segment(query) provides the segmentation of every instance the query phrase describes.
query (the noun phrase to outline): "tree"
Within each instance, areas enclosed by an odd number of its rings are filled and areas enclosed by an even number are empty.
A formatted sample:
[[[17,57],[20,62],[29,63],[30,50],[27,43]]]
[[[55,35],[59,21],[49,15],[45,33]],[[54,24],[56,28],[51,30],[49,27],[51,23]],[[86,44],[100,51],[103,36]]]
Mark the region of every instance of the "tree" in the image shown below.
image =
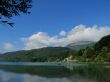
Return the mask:
[[[97,42],[94,47],[96,51],[100,52],[104,46],[105,47],[106,47],[110,49],[110,35],[106,35],[108,36],[101,37],[103,38]]]
[[[107,60],[105,61],[110,62],[110,51],[107,55]]]
[[[11,26],[13,26],[13,23],[8,21],[9,20],[3,20],[3,18],[7,18],[10,19],[14,16],[17,16],[21,14],[19,13],[23,13],[28,14],[31,12],[27,11],[32,7],[31,2],[32,4],[32,0],[0,0],[0,21],[1,23],[5,23]]]

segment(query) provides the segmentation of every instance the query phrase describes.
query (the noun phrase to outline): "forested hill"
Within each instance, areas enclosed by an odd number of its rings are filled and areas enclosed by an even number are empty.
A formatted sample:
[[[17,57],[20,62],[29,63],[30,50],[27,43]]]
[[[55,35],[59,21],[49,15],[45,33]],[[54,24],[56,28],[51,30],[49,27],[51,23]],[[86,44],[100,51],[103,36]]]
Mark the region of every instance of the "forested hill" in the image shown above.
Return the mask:
[[[100,40],[92,47],[88,47],[85,49],[81,49],[79,52],[77,57],[75,58],[78,59],[80,61],[87,62],[91,61],[94,62],[92,61],[97,62],[110,62],[110,35],[109,35],[102,37],[101,40]]]
[[[23,50],[14,52],[10,52],[6,53],[0,55],[0,61],[43,61],[41,62],[46,61],[56,61],[57,59],[61,59],[59,60],[66,58],[68,56],[69,50],[68,48],[62,47],[47,47],[45,48],[37,49],[27,50]]]
[[[77,50],[74,49],[74,45],[72,44],[72,49],[67,47],[46,47],[46,48],[41,48],[41,49],[32,49],[32,50],[21,50],[22,51],[8,52],[8,53],[0,54],[0,61],[29,61],[29,62],[48,62],[49,61],[51,62],[51,61],[58,61],[59,62],[59,61],[68,61],[68,60],[73,60],[74,61],[75,60],[79,61],[79,62],[110,62],[110,35],[105,36],[100,40],[98,42],[94,43],[94,45],[92,44],[92,46],[87,46],[87,44],[83,45],[84,47],[80,47],[80,45],[77,46],[76,44],[75,47],[79,48],[78,47],[82,49]],[[71,46],[70,43],[69,46]],[[81,46],[82,46],[82,43]],[[85,46],[86,45],[86,47]],[[67,59],[67,60],[66,59]]]
[[[104,48],[108,48],[106,49],[110,50],[110,35],[106,35],[108,36],[105,36],[99,41],[95,44],[95,50],[100,51]]]

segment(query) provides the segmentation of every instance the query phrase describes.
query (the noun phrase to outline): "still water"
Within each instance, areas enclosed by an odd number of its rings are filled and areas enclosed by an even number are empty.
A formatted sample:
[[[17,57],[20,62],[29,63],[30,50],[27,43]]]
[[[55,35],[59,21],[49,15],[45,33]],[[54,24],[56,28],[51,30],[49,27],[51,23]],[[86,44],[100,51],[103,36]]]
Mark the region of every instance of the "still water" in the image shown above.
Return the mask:
[[[20,63],[14,62],[16,63],[10,62],[12,63],[8,62],[0,62],[0,82],[110,82],[110,70],[109,66],[99,65],[98,64],[96,65],[79,64],[62,63],[26,63],[18,62]]]

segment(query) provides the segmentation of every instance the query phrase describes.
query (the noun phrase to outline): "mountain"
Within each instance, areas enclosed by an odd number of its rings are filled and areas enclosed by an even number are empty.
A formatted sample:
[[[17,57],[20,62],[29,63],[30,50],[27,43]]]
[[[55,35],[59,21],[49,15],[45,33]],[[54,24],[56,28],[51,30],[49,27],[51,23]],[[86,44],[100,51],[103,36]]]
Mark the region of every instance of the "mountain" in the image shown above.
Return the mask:
[[[99,40],[99,41],[95,43],[93,47],[89,47],[81,50],[79,52],[79,57],[76,58],[79,58],[79,61],[88,62],[98,62],[103,63],[110,62],[110,35],[108,35],[103,37]]]
[[[0,54],[0,61],[7,61],[14,62],[12,61],[19,62],[17,61],[22,62],[46,62],[50,61],[48,62],[57,61],[62,61],[66,60],[64,61],[71,60],[77,60],[83,62],[110,62],[110,35],[106,35],[108,36],[104,36],[102,39],[95,43],[96,42],[86,41],[81,41],[73,43],[70,44],[65,47],[47,47],[38,49],[26,50],[22,50],[13,52],[9,52],[2,54]]]
[[[75,56],[77,56],[77,51],[74,51],[79,49],[86,48],[88,46],[90,46],[92,42],[86,41],[81,41],[83,42],[79,42],[71,44],[66,47],[47,47],[38,49],[26,50],[22,50],[13,52],[9,52],[2,54],[0,54],[0,61],[12,61],[10,62],[17,61],[22,61],[37,62],[52,61],[60,61],[70,56],[70,55]]]
[[[93,46],[95,43],[96,42],[88,41],[77,41],[79,42],[75,42],[67,45],[66,47],[72,49],[76,50],[85,49],[85,48]]]
[[[34,61],[32,62],[37,61],[43,61],[41,62],[46,61],[55,61],[59,59],[62,60],[62,59],[67,57],[69,52],[69,48],[63,47],[45,47],[47,48],[36,49],[28,50],[24,50],[12,52],[5,53],[0,55],[0,61]]]
[[[110,35],[109,35],[102,37],[101,40],[100,40],[96,43],[94,47],[95,47],[95,50],[100,51],[104,48],[106,47],[106,48],[110,49]]]

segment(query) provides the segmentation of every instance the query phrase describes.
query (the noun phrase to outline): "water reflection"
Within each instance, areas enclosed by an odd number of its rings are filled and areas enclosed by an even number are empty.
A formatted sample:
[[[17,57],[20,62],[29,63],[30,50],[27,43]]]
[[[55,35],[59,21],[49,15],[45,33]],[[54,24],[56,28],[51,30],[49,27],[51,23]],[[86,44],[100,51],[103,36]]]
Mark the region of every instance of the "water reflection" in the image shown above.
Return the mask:
[[[26,66],[20,65],[22,66],[18,65],[0,65],[0,82],[110,82],[110,69],[108,68],[103,67],[105,66],[92,66],[94,65],[86,66],[82,66],[74,67],[70,69],[62,66]]]
[[[77,77],[71,77],[70,79],[65,77],[66,78],[49,78],[41,77],[36,75],[22,74],[9,73],[9,72],[0,71],[0,82],[94,82],[96,81],[92,81],[86,78],[81,78],[83,77],[77,78],[79,77],[75,78]],[[1,75],[1,73],[3,74],[5,75]]]

